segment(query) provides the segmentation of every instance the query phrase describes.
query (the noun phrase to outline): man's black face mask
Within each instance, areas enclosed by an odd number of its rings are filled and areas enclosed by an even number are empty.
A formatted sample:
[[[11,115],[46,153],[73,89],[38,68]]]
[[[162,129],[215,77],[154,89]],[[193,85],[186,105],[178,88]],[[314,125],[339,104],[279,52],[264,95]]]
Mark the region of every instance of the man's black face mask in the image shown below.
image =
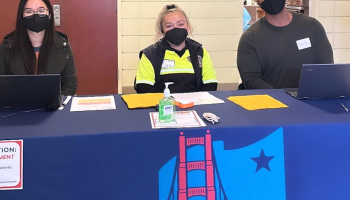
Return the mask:
[[[285,0],[264,0],[260,5],[261,8],[267,13],[271,15],[275,15],[280,13],[283,9],[285,6]]]

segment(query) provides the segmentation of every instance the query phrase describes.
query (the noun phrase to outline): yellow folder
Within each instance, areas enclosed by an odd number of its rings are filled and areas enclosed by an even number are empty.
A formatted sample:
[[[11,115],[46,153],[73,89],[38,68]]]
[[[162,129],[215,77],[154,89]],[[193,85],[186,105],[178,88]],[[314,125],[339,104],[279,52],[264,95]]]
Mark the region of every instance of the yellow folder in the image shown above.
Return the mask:
[[[160,99],[164,97],[164,94],[162,93],[147,93],[143,94],[135,94],[121,95],[122,98],[126,103],[129,109],[143,108],[147,108],[154,107],[158,104]]]
[[[288,106],[270,96],[265,94],[266,95],[257,95],[237,96],[231,96],[227,98],[229,100],[235,103],[248,110],[270,109],[275,108],[284,108],[288,107]]]

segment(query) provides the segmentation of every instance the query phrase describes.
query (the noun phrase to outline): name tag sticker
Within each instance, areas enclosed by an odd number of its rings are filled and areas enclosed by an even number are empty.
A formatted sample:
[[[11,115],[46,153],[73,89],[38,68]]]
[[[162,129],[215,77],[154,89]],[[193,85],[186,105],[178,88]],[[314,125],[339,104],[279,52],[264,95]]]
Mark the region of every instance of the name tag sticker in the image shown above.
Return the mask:
[[[168,69],[166,68],[171,68],[175,66],[175,61],[173,60],[163,60],[162,67],[163,68]]]
[[[304,49],[309,48],[311,47],[311,43],[309,38],[303,38],[305,39],[297,40],[296,42],[299,50],[303,50]]]

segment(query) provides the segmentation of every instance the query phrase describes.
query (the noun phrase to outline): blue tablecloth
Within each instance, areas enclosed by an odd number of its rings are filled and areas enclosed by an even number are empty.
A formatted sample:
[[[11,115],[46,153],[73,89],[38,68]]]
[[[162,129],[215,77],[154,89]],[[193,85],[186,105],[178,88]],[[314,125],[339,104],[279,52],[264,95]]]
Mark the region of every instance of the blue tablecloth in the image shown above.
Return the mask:
[[[350,99],[297,100],[280,90],[247,90],[243,91],[220,91],[211,93],[224,100],[225,104],[194,106],[200,117],[205,112],[212,112],[221,117],[221,123],[213,125],[207,122],[207,127],[195,128],[152,130],[149,115],[154,109],[128,110],[120,95],[115,95],[117,109],[108,111],[82,112],[69,112],[70,104],[63,111],[23,113],[0,119],[0,140],[24,139],[24,165],[23,190],[7,191],[0,191],[0,200],[31,200],[124,199],[130,200],[205,199],[209,200],[230,199],[278,199],[297,200],[349,199],[350,161],[350,113],[345,112],[340,103],[350,107]],[[226,99],[232,95],[267,94],[288,105],[289,108],[248,111]],[[12,112],[7,110],[0,110],[0,115]]]

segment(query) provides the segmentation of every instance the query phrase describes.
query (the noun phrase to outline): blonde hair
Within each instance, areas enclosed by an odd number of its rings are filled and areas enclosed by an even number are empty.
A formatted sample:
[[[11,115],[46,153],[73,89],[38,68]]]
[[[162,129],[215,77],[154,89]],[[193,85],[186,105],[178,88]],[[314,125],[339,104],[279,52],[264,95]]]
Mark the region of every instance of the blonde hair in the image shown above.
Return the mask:
[[[190,36],[192,36],[193,29],[190,23],[189,19],[186,14],[178,5],[174,4],[169,4],[171,5],[165,5],[159,14],[156,23],[156,28],[155,26],[156,32],[154,40],[156,44],[160,39],[164,38],[163,37],[163,21],[166,14],[175,12],[179,12],[183,14],[186,20],[188,27],[188,31]]]

